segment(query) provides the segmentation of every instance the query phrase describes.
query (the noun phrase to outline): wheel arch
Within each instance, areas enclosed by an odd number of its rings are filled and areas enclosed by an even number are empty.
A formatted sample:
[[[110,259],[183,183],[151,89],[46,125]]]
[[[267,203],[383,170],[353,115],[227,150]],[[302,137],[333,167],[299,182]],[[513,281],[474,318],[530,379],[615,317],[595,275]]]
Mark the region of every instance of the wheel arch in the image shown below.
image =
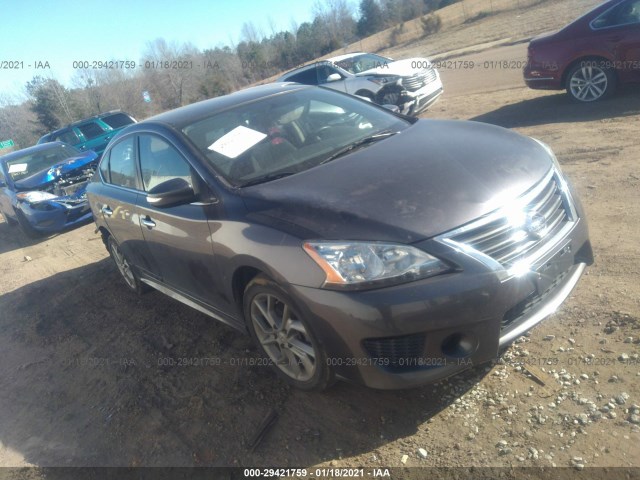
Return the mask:
[[[97,231],[101,234],[102,240],[106,248],[108,246],[107,244],[109,236],[111,235],[107,228],[103,226],[99,226],[98,228],[97,226]]]
[[[263,271],[255,266],[243,265],[235,269],[232,278],[231,284],[232,288],[233,300],[239,312],[243,312],[243,302],[245,290],[248,284],[257,276],[264,273]]]

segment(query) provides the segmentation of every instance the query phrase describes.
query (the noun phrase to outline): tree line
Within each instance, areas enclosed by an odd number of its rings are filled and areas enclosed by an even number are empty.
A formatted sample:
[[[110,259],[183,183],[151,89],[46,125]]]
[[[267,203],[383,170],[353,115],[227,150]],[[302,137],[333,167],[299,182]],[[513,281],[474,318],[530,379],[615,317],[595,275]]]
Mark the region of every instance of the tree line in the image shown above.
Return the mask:
[[[56,78],[35,77],[25,85],[25,100],[19,103],[9,97],[0,95],[0,140],[12,138],[20,149],[35,144],[40,136],[74,121],[109,110],[120,109],[128,112],[138,119],[201,100],[226,94],[300,65],[397,24],[422,16],[460,0],[361,0],[356,12],[346,0],[318,0],[314,7],[312,21],[292,25],[288,31],[279,31],[269,22],[270,33],[265,33],[250,22],[244,24],[240,33],[241,41],[236,45],[200,50],[191,44],[170,43],[161,38],[149,42],[137,65],[115,65],[119,68],[81,68],[76,71],[69,86],[63,86]]]

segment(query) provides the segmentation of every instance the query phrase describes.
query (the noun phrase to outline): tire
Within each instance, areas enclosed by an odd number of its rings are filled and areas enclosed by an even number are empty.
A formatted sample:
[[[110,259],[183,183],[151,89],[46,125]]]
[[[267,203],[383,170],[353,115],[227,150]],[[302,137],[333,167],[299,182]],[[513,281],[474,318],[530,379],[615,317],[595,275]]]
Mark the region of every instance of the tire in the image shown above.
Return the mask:
[[[307,391],[322,391],[334,383],[334,374],[328,365],[325,351],[318,339],[313,333],[307,321],[300,315],[291,298],[278,284],[262,274],[255,277],[246,287],[243,299],[243,308],[245,320],[250,333],[261,353],[270,363],[279,377],[296,388]]]
[[[566,85],[567,93],[573,101],[581,103],[588,103],[595,102],[610,97],[614,93],[616,86],[616,76],[612,69],[603,66],[602,61],[596,60],[586,60],[580,62],[571,68],[567,75]]]
[[[145,293],[152,288],[142,282],[139,277],[129,262],[121,251],[119,245],[111,235],[107,239],[107,249],[127,287],[132,291],[139,295]]]
[[[21,211],[17,210],[16,213],[17,222],[25,235],[29,238],[34,239],[38,239],[43,237],[44,235],[43,233],[35,229],[29,222]]]

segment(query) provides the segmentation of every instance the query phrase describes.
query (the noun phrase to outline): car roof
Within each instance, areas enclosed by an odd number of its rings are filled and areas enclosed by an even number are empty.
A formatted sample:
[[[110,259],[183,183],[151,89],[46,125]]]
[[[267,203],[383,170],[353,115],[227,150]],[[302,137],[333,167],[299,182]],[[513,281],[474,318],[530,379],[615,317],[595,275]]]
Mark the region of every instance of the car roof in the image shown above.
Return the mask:
[[[323,63],[334,63],[350,58],[361,55],[366,55],[370,53],[364,52],[351,52],[353,53],[348,53],[334,57],[318,60],[301,66],[286,72],[279,77],[281,79],[309,68],[319,65]],[[381,55],[375,54],[379,56]]]
[[[72,127],[84,124],[84,123],[103,118],[110,115],[117,114],[123,114],[129,117],[134,118],[129,114],[120,110],[113,110],[111,111],[105,112],[94,115],[68,124],[60,128],[50,132],[44,135],[40,138],[45,138],[57,134],[62,131],[66,130]]]
[[[49,142],[29,147],[1,156],[0,159],[2,161],[8,161],[19,158],[23,156],[35,153],[49,149],[55,146],[70,146],[62,142],[57,141],[55,142]]]
[[[161,123],[170,125],[175,128],[180,129],[199,120],[228,109],[232,107],[280,94],[314,87],[288,82],[279,82],[253,87],[222,96],[198,102],[156,115],[134,125],[144,125],[150,123]],[[131,127],[126,130],[131,132]]]
[[[349,53],[326,59],[325,60],[325,61],[330,62],[337,62],[350,58],[361,55],[365,55],[369,53],[363,52],[352,52],[354,53]]]

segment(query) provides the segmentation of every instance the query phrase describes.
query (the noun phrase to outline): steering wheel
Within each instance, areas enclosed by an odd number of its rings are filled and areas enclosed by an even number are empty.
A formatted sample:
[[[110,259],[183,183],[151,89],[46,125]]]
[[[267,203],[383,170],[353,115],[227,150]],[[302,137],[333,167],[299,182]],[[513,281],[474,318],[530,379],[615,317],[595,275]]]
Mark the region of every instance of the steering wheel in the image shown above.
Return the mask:
[[[333,129],[333,127],[331,126],[325,125],[315,132],[315,136],[317,140],[326,140],[325,136],[329,131]]]

